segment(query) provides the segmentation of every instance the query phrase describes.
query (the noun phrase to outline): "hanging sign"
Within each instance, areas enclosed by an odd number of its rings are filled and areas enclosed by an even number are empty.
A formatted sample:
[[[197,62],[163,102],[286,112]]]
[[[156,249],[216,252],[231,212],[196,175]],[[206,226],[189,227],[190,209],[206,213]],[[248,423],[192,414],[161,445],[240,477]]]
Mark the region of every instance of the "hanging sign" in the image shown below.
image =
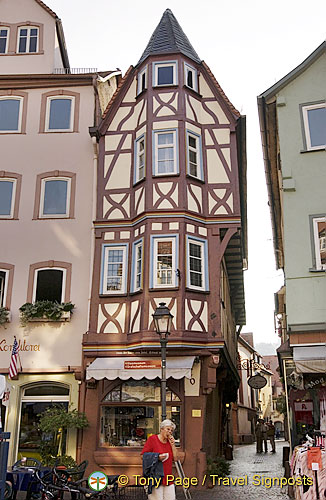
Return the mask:
[[[267,380],[264,376],[257,374],[258,375],[251,376],[248,380],[248,385],[253,388],[256,389],[260,389],[266,386],[267,382]]]

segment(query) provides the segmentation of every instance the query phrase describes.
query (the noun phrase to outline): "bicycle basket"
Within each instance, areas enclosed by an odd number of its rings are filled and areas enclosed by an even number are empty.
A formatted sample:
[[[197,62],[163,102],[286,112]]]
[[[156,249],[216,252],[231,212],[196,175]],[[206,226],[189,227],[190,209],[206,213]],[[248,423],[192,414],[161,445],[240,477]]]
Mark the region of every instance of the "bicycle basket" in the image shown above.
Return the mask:
[[[147,500],[147,494],[143,486],[131,485],[119,488],[119,500]]]

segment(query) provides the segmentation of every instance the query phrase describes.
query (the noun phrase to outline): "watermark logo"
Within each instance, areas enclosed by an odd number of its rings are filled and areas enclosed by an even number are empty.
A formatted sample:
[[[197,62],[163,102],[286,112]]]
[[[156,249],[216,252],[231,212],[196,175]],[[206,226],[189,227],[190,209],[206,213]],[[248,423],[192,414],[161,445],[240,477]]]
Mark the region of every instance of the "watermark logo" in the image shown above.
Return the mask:
[[[88,478],[88,483],[89,487],[95,491],[101,491],[107,487],[108,483],[108,478],[105,473],[98,471],[94,471]]]

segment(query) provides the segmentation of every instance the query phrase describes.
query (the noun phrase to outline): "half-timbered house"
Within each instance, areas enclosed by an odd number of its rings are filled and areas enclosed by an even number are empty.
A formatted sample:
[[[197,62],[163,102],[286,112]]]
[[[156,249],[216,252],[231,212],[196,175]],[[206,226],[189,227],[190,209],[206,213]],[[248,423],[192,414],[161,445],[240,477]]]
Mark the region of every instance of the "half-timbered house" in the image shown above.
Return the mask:
[[[141,470],[140,448],[150,434],[158,432],[160,417],[160,344],[154,328],[152,315],[160,302],[165,302],[174,316],[168,344],[167,375],[168,379],[167,414],[177,425],[176,438],[187,476],[197,475],[206,470],[206,456],[222,453],[227,403],[236,399],[239,378],[235,365],[238,326],[245,323],[243,269],[246,264],[246,170],[245,119],[229,101],[207,65],[198,56],[171,11],[167,9],[136,66],[129,68],[104,113],[101,124],[89,132],[97,138],[99,151],[93,285],[89,329],[83,340],[85,383],[82,387],[81,405],[90,420],[90,427],[83,432],[82,458],[87,458],[95,471],[99,465],[111,473],[139,474]]]

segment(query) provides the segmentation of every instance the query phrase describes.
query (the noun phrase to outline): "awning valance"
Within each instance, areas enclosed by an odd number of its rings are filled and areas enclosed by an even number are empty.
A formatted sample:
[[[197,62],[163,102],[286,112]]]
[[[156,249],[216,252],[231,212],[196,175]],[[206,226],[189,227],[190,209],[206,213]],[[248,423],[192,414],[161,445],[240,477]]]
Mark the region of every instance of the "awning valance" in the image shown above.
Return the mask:
[[[135,357],[101,357],[95,359],[86,370],[86,380],[93,378],[99,380],[105,378],[111,380],[118,378],[122,380],[126,380],[130,378],[137,380],[144,378],[151,380],[161,376],[161,358]],[[195,356],[181,356],[179,357],[171,357],[167,358],[167,378],[171,377],[175,379],[187,378],[191,379],[191,370],[194,362]]]
[[[296,368],[299,373],[326,373],[326,346],[322,345],[317,345],[315,346],[297,346],[293,347],[293,358],[295,362]]]

